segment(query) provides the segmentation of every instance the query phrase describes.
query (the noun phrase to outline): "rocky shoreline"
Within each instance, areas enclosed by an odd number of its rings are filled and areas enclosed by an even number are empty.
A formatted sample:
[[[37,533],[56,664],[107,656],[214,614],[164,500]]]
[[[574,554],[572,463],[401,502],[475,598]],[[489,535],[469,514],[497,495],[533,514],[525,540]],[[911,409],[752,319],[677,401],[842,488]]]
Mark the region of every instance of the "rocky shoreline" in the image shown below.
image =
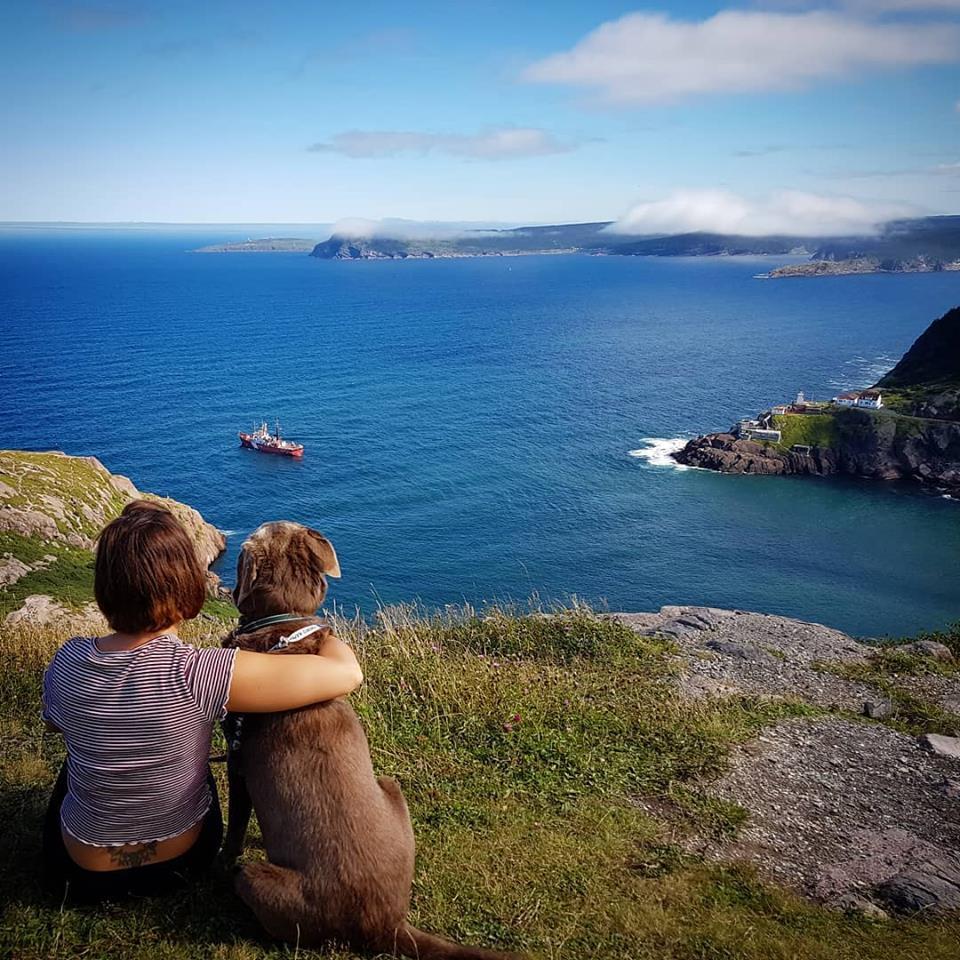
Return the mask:
[[[946,261],[922,256],[906,260],[884,260],[874,257],[864,257],[838,260],[818,259],[803,263],[786,265],[771,271],[767,277],[773,279],[852,275],[882,273],[928,273],[960,270],[960,261]]]
[[[844,411],[842,415],[852,421],[851,429],[839,431],[838,441],[831,447],[812,446],[802,450],[786,449],[772,443],[739,438],[730,432],[708,434],[692,439],[672,457],[680,464],[733,474],[781,476],[785,475],[832,476],[843,475],[877,480],[910,482],[939,493],[960,497],[960,422],[926,420],[910,436],[897,430],[896,418],[859,411]]]

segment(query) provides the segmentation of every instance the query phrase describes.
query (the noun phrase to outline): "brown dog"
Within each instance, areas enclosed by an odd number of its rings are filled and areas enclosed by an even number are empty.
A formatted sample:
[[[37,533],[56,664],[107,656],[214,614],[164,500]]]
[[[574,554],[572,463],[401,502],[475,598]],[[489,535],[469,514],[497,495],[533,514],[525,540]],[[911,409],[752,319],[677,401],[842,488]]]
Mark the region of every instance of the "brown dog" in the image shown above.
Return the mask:
[[[283,713],[244,716],[238,734],[233,730],[229,766],[229,826],[223,853],[231,859],[240,854],[252,806],[256,810],[269,862],[244,865],[237,880],[237,891],[271,936],[310,947],[335,938],[363,951],[394,953],[430,960],[502,960],[506,954],[464,947],[418,930],[407,923],[414,868],[414,836],[405,800],[395,780],[374,775],[366,736],[352,708],[343,698]],[[244,544],[238,562],[235,599],[241,614],[241,626],[224,640],[224,646],[269,652],[283,637],[306,625],[323,623],[313,615],[325,597],[327,576],[340,576],[339,565],[332,545],[318,532],[291,522],[263,524]],[[275,651],[276,655],[317,652],[332,629],[324,626],[312,635]],[[256,620],[290,614],[297,620],[258,625]]]

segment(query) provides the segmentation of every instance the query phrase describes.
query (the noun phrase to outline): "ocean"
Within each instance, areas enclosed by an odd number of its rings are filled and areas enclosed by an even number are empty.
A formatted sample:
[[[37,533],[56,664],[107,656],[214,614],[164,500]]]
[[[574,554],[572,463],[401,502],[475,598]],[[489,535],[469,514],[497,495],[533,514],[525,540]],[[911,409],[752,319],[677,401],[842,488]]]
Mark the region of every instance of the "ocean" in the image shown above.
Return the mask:
[[[672,259],[558,256],[394,262],[322,262],[297,254],[200,255],[189,251],[201,245],[249,235],[233,230],[10,228],[0,229],[0,446],[94,455],[142,488],[188,502],[229,535],[219,569],[229,584],[242,538],[264,520],[292,519],[317,527],[334,541],[344,570],[329,598],[347,610],[416,600],[430,606],[494,601],[587,601],[603,610],[653,610],[664,604],[705,604],[771,612],[822,622],[862,636],[894,635],[940,627],[960,618],[960,503],[897,485],[863,481],[723,476],[675,467],[664,453],[688,436],[721,428],[801,390],[814,399],[875,382],[934,318],[960,302],[960,273],[770,281],[753,278],[786,258]],[[278,418],[286,435],[307,445],[302,462],[241,450],[236,432]]]

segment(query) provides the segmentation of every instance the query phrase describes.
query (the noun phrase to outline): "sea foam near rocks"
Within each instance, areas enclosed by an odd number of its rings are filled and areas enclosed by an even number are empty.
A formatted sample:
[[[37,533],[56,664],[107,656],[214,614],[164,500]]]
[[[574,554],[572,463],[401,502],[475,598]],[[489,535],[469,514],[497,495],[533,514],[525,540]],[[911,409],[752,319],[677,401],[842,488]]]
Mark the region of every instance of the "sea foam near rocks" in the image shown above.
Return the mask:
[[[665,467],[672,467],[679,470],[686,470],[691,468],[676,461],[673,455],[683,449],[687,442],[687,438],[643,438],[641,442],[646,446],[629,451],[629,456],[645,460],[652,466]]]

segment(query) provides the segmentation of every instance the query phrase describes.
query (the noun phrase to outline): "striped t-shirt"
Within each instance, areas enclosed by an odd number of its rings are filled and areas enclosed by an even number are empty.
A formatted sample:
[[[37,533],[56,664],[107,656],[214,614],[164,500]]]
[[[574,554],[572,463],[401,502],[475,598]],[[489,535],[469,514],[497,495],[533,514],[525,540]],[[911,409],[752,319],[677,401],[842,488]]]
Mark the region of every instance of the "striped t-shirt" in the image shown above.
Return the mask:
[[[206,777],[213,723],[225,716],[236,649],[197,649],[165,634],[129,651],[102,651],[92,637],[73,637],[57,652],[46,671],[43,686],[43,716],[63,733],[67,746],[68,790],[60,812],[63,827],[75,838],[87,844],[106,846],[164,840],[183,833],[204,817],[212,800]]]

